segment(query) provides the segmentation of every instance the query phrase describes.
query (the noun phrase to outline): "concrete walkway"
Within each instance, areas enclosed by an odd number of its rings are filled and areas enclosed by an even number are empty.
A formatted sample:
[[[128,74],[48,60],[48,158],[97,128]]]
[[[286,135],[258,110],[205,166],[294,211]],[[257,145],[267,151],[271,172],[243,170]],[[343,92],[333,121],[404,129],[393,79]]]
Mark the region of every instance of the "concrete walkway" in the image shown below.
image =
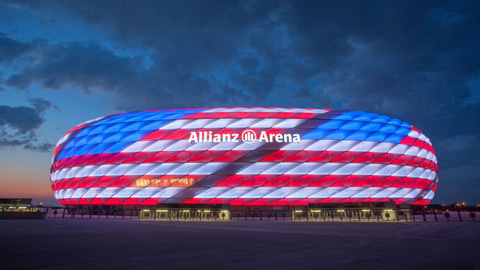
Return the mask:
[[[324,222],[254,221],[204,222],[151,221],[112,219],[50,219],[46,220],[0,220],[0,269],[194,269],[403,269],[480,269],[480,222],[441,222],[435,223],[379,222]]]

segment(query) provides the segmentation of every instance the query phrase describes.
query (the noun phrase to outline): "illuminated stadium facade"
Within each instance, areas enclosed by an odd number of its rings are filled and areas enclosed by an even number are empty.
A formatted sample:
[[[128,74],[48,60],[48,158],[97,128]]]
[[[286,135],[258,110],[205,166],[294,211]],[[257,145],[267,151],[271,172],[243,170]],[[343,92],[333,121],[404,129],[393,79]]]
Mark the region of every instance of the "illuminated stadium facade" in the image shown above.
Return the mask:
[[[328,109],[256,108],[206,108],[134,112],[101,117],[84,123],[67,132],[57,144],[51,166],[51,180],[56,199],[63,205],[76,206],[94,205],[135,206],[174,205],[229,205],[233,207],[261,206],[266,207],[293,207],[314,204],[376,203],[393,201],[397,204],[428,204],[433,197],[438,183],[436,156],[429,139],[416,128],[400,120],[372,113]]]

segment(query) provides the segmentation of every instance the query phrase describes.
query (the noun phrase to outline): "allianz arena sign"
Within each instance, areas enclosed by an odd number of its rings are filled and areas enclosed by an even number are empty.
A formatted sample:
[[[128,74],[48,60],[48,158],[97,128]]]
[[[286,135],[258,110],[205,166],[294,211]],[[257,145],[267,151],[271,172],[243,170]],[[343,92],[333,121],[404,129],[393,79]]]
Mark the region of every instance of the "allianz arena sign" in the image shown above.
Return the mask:
[[[300,134],[289,134],[271,133],[269,134],[265,131],[260,131],[259,135],[254,131],[250,129],[246,129],[240,134],[230,134],[226,133],[220,134],[213,133],[212,131],[206,132],[191,132],[188,141],[189,143],[194,142],[196,143],[201,142],[216,142],[218,143],[233,142],[237,143],[241,141],[245,143],[253,143],[257,141],[257,138],[259,143],[268,143],[275,142],[280,143],[285,142],[289,143],[293,142],[300,143]]]
[[[135,205],[180,204],[213,204],[282,206],[307,205],[313,203],[368,203],[393,201],[398,204],[428,204],[435,194],[438,181],[438,168],[435,152],[430,141],[420,130],[401,120],[373,113],[341,110],[302,108],[240,108],[204,108],[134,112],[105,116],[85,122],[67,132],[58,142],[52,159],[51,176],[52,188],[58,201],[65,205]]]

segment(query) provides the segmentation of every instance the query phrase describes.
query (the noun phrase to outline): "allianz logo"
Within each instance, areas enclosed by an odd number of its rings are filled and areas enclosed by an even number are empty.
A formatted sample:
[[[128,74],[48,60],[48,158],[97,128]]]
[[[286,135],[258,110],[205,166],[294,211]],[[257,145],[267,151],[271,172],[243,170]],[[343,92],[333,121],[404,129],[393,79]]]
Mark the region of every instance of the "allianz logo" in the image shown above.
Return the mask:
[[[282,143],[301,143],[300,134],[276,134],[272,133],[268,134],[265,130],[260,132],[259,136],[252,130],[248,129],[239,134],[230,134],[226,133],[222,134],[215,134],[211,131],[195,132],[190,132],[188,143],[212,142],[216,143],[231,142],[243,142],[249,144],[253,143],[257,141],[261,143],[269,143],[273,142]]]

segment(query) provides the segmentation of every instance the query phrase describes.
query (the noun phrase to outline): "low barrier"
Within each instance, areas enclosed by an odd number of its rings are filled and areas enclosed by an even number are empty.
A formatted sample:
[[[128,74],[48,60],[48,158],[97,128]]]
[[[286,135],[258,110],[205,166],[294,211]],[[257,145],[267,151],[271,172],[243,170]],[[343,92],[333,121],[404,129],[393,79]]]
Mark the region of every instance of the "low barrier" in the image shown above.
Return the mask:
[[[46,212],[14,212],[2,211],[4,212],[0,212],[0,219],[47,219],[48,217],[48,213]]]

